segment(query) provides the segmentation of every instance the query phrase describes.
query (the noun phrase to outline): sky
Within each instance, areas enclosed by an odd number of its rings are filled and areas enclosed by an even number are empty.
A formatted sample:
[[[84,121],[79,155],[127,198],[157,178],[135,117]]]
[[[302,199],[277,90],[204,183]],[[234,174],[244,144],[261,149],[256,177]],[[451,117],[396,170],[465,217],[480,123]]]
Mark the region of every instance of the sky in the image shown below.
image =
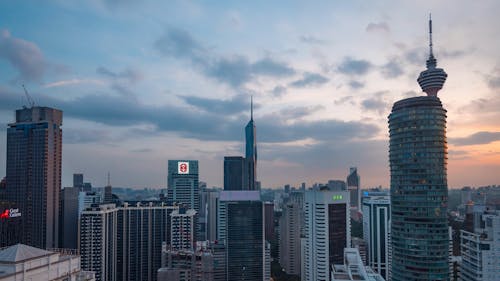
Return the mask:
[[[72,186],[72,173],[81,173],[95,186],[105,185],[109,170],[113,186],[166,188],[168,159],[194,159],[200,162],[200,179],[210,186],[223,186],[223,156],[244,155],[244,128],[250,117],[250,96],[254,101],[254,118],[257,129],[258,157],[257,177],[263,187],[323,183],[331,179],[345,179],[351,166],[358,167],[362,187],[389,186],[388,139],[387,117],[394,101],[423,94],[416,81],[428,55],[428,17],[432,12],[434,53],[440,67],[448,73],[448,79],[439,94],[448,115],[448,182],[450,188],[500,184],[500,70],[499,1],[146,1],[117,0],[59,1],[0,1],[0,177],[5,176],[6,128],[14,119],[14,111],[28,104],[22,88],[23,83],[36,104],[64,110],[62,186]]]

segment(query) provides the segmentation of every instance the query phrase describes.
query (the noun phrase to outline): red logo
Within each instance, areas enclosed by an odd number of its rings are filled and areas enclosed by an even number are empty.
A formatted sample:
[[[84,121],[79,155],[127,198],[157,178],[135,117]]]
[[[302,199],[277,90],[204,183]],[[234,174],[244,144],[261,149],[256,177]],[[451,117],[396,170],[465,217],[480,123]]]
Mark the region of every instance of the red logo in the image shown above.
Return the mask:
[[[180,166],[180,172],[184,173],[187,172],[187,165],[184,163],[183,162]]]
[[[178,174],[189,174],[189,162],[178,162]]]
[[[9,215],[9,209],[7,209],[2,213],[0,213],[0,218],[7,218],[11,217]]]

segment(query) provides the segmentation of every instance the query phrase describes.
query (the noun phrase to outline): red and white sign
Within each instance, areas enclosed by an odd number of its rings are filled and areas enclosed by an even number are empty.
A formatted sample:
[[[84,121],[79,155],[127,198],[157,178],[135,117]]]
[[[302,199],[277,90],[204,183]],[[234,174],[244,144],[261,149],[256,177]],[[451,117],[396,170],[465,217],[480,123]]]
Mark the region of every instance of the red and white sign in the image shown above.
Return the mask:
[[[12,218],[16,217],[20,217],[21,216],[21,212],[20,214],[19,209],[15,208],[17,209],[7,209],[0,213],[0,219]]]
[[[189,174],[189,162],[178,162],[178,174]]]

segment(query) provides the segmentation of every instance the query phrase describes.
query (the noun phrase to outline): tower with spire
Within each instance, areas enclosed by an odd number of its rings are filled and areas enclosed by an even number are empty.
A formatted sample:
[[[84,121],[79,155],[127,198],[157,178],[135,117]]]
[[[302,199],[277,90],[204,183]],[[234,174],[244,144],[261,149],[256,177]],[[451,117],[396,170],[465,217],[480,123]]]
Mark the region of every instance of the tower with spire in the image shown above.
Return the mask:
[[[418,96],[400,100],[395,103],[389,116],[389,127],[390,143],[389,147],[391,207],[391,244],[392,249],[391,274],[391,281],[424,281],[439,280],[446,281],[450,280],[448,259],[449,235],[447,213],[448,195],[447,174],[446,112],[437,94],[442,88],[447,77],[443,69],[437,68],[437,61],[433,55],[432,44],[432,22],[429,18],[429,43],[430,51],[427,63],[427,69],[421,72],[417,80],[426,96]]]
[[[417,80],[420,86],[425,93],[429,96],[437,96],[437,92],[442,89],[447,77],[447,73],[441,68],[437,68],[437,61],[433,54],[433,50],[432,35],[432,19],[430,14],[429,16],[429,57],[426,62],[427,69],[421,72]]]
[[[246,151],[245,156],[248,167],[249,185],[249,190],[256,190],[256,178],[257,156],[256,131],[256,127],[253,118],[253,97],[251,97],[250,112],[250,120],[247,124],[245,128]]]

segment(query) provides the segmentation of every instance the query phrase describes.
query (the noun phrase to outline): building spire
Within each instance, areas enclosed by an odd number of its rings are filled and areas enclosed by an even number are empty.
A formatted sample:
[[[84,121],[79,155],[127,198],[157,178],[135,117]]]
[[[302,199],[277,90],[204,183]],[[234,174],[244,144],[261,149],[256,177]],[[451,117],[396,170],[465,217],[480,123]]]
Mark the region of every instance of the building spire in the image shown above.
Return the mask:
[[[253,120],[253,94],[251,97],[251,119],[249,120]]]
[[[433,48],[432,39],[432,23],[431,12],[429,15],[429,44],[430,52],[430,56],[433,56],[433,51],[432,46]]]

